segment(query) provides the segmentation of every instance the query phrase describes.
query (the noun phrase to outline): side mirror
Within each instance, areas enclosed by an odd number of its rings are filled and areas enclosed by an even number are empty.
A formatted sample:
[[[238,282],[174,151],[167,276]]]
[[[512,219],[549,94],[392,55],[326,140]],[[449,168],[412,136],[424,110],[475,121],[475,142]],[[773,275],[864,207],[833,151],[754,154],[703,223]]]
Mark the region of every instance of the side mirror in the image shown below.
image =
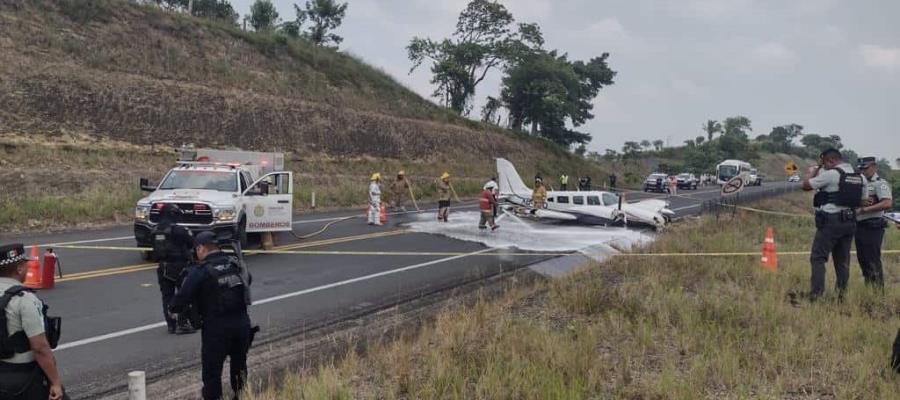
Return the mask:
[[[141,191],[150,192],[152,192],[156,190],[156,186],[154,185],[150,185],[148,179],[146,178],[140,178],[139,181],[139,186]]]

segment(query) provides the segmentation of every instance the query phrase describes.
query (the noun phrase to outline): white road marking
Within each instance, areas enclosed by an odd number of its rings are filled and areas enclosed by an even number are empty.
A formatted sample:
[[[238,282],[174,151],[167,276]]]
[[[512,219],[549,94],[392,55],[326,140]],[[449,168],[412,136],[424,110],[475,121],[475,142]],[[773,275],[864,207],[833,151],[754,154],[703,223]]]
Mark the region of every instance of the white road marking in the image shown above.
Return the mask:
[[[261,305],[308,294],[372,279],[434,265],[496,250],[492,248],[488,248],[469,253],[443,258],[422,263],[349,279],[320,286],[271,297],[260,300],[254,302],[254,305]],[[58,351],[69,349],[125,336],[150,330],[164,327],[167,325],[165,321],[155,323],[79,340],[59,345],[56,349]]]
[[[46,244],[39,244],[38,247],[48,247],[68,245],[72,245],[81,244],[102,242],[123,240],[130,239],[134,239],[134,236],[124,236],[120,237],[106,238],[99,239],[85,240],[65,242],[54,243]]]

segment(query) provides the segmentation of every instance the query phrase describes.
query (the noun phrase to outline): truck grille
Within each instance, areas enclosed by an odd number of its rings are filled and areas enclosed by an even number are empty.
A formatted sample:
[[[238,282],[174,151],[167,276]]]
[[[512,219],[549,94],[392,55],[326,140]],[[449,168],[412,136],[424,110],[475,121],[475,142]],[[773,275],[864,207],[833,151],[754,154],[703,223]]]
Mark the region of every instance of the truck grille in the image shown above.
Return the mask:
[[[181,209],[182,213],[176,217],[176,223],[183,224],[193,224],[208,225],[213,222],[212,210],[207,204],[201,203],[174,203]],[[151,207],[150,215],[149,219],[151,223],[157,223],[161,220],[160,213],[162,206],[166,203],[154,203]]]

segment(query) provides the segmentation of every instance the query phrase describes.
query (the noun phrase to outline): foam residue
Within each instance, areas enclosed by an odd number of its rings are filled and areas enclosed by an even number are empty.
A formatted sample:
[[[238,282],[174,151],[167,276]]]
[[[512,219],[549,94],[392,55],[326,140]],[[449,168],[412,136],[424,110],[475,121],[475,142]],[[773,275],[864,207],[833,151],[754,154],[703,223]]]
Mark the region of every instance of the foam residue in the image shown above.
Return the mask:
[[[497,221],[501,228],[495,231],[477,229],[480,216],[478,212],[452,212],[447,223],[437,221],[434,215],[415,215],[416,220],[406,224],[411,231],[446,236],[455,239],[481,243],[491,248],[512,249],[541,252],[579,252],[594,259],[601,260],[621,250],[629,250],[634,246],[648,243],[655,239],[651,232],[617,227],[566,225],[550,224],[521,219],[513,215],[501,215]]]

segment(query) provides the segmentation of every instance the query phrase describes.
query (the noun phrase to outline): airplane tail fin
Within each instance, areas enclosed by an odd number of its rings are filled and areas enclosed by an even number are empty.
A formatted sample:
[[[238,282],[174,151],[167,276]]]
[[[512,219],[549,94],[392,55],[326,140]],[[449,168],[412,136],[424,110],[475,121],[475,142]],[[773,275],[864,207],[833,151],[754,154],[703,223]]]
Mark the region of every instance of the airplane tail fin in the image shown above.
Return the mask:
[[[526,198],[531,198],[532,190],[528,188],[522,180],[512,163],[502,158],[498,158],[496,161],[497,167],[499,186],[501,196],[516,196]]]

